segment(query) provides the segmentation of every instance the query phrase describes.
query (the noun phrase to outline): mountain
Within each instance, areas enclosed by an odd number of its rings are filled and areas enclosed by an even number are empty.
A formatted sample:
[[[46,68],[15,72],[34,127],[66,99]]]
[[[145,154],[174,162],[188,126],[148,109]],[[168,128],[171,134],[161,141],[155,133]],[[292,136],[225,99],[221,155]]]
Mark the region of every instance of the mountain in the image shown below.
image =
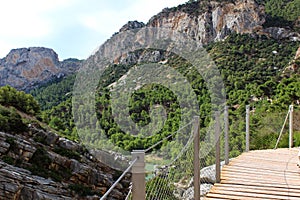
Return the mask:
[[[252,104],[261,110],[261,117],[270,117],[268,112],[281,112],[291,103],[299,104],[299,92],[294,88],[298,88],[299,58],[295,59],[296,52],[300,45],[298,20],[297,14],[288,15],[290,3],[294,3],[298,0],[288,2],[282,1],[282,8],[270,6],[278,0],[260,1],[249,0],[231,1],[191,1],[173,8],[166,8],[151,18],[147,24],[136,21],[131,21],[126,24],[95,52],[84,64],[88,65],[97,66],[96,60],[103,55],[110,56],[118,51],[122,47],[130,47],[143,42],[142,38],[137,37],[135,41],[129,40],[132,34],[125,34],[129,30],[142,32],[144,28],[164,28],[188,34],[198,45],[202,45],[210,55],[221,73],[225,87],[227,103],[232,110],[233,121],[243,120],[239,117],[244,115],[244,108],[246,104]],[[130,109],[130,117],[140,126],[147,124],[151,121],[149,112],[151,105],[162,103],[168,111],[169,118],[164,129],[151,138],[134,138],[129,134],[122,131],[114,119],[110,102],[110,87],[115,85],[116,80],[126,78],[128,70],[145,63],[158,63],[172,67],[187,78],[195,90],[199,100],[201,127],[207,127],[211,122],[211,100],[204,81],[184,59],[165,50],[148,48],[135,51],[122,52],[111,60],[107,65],[100,79],[98,90],[99,95],[95,99],[98,107],[97,114],[100,126],[105,128],[105,134],[116,144],[129,151],[135,148],[146,148],[170,133],[178,124],[180,110],[176,98],[165,89],[154,85],[140,89],[136,94],[137,102],[131,102]],[[52,97],[57,95],[56,89],[60,92],[61,86],[55,84],[33,93],[43,106],[50,100],[52,105],[60,104],[51,108],[45,106],[47,109],[44,120],[53,128],[71,138],[76,139],[76,129],[72,113],[72,103],[70,98],[65,101],[61,98],[56,98],[52,104]],[[241,126],[241,130],[233,129],[239,138],[243,131]],[[255,140],[259,141],[262,134],[257,134]],[[261,148],[261,145],[254,145],[254,148]],[[172,39],[180,41],[181,37]],[[85,111],[81,119],[85,119]],[[154,35],[149,35],[146,39],[150,38]],[[274,137],[266,133],[267,137]],[[147,34],[152,34],[150,30]],[[177,37],[176,33],[172,37]],[[160,100],[152,100],[156,98]]]
[[[32,47],[26,48],[14,49],[10,51],[8,55],[4,58],[0,60],[0,86],[9,85],[21,90],[25,91],[29,91],[51,80],[69,75],[75,73],[78,69],[82,61],[75,59],[68,59],[61,62],[59,61],[58,56],[52,49],[41,47]]]
[[[0,61],[0,78],[1,85],[9,84],[21,90],[30,91],[43,107],[41,112],[34,102],[32,107],[33,98],[19,92],[20,98],[11,98],[17,95],[9,95],[9,101],[15,105],[7,105],[3,99],[5,92],[0,93],[0,145],[0,178],[8,187],[0,187],[0,194],[4,194],[3,199],[14,195],[15,199],[71,198],[79,199],[88,194],[101,196],[118,176],[119,172],[108,167],[92,157],[79,142],[76,128],[72,111],[72,88],[77,70],[82,62],[93,64],[103,52],[114,52],[120,43],[130,47],[131,42],[143,42],[142,40],[126,41],[127,37],[119,37],[129,30],[138,30],[144,27],[165,28],[186,34],[194,40],[198,45],[202,45],[214,61],[220,72],[225,86],[227,104],[230,110],[230,157],[235,157],[243,151],[245,106],[251,104],[251,149],[273,148],[278,134],[276,127],[282,125],[281,113],[285,115],[289,104],[300,105],[300,48],[298,0],[291,1],[277,0],[238,0],[195,1],[191,0],[185,4],[164,9],[145,24],[137,21],[128,22],[103,45],[96,53],[84,62],[73,59],[60,62],[54,50],[43,48],[15,49],[10,52],[7,57]],[[201,121],[201,134],[204,135],[214,120],[209,117],[212,115],[211,98],[204,80],[191,65],[179,56],[162,49],[140,49],[117,56],[106,67],[100,79],[95,98],[97,119],[86,119],[89,110],[81,109],[85,102],[77,106],[82,113],[81,118],[91,125],[97,124],[104,128],[102,132],[109,138],[109,142],[128,151],[147,148],[177,130],[182,112],[176,96],[167,88],[157,84],[141,87],[130,98],[130,117],[139,127],[151,123],[151,108],[158,103],[165,108],[167,118],[161,131],[149,137],[135,137],[123,131],[115,120],[112,111],[110,93],[117,80],[126,78],[130,71],[145,63],[157,63],[171,67],[186,78],[197,96]],[[175,148],[170,147],[167,141],[156,147],[170,153],[170,161],[180,153],[180,144]],[[128,186],[129,175],[116,190],[116,199],[124,199]],[[108,145],[98,140],[98,133],[88,135],[97,147]],[[212,150],[203,162],[206,166],[212,164],[214,159]],[[300,144],[300,128],[295,128],[296,145]],[[278,144],[283,148],[287,143],[287,136]],[[95,178],[101,178],[100,185],[95,184]],[[182,172],[188,174],[188,169],[182,169]],[[4,86],[4,91],[12,90]],[[19,101],[29,97],[29,101]],[[189,98],[190,94],[184,94]]]
[[[193,1],[171,8],[166,8],[149,20],[147,24],[135,21],[131,21],[124,25],[119,31],[120,33],[133,29],[145,27],[165,28],[187,34],[191,38],[192,38],[200,44],[208,44],[212,42],[224,40],[228,35],[233,33],[244,34],[248,33],[255,34],[263,34],[279,40],[288,38],[295,41],[300,41],[300,34],[296,31],[299,27],[299,19],[291,16],[297,15],[297,9],[295,14],[286,16],[282,13],[282,9],[275,9],[271,6],[274,0],[264,1],[246,0],[232,1],[228,0],[218,1],[206,1]],[[16,88],[27,92],[48,82],[72,74],[77,71],[83,61],[75,59],[68,59],[63,61],[59,61],[58,56],[52,49],[41,47],[31,47],[11,50],[7,56],[0,60],[0,86],[10,85]],[[131,60],[131,63],[136,63],[139,56],[128,55],[116,59],[116,63],[125,63],[127,62],[119,59],[127,60]],[[287,9],[293,5],[287,4]],[[297,5],[296,1],[292,1],[293,4]],[[293,21],[286,20],[291,18]],[[281,20],[278,20],[278,14]],[[163,60],[163,57],[158,58]]]

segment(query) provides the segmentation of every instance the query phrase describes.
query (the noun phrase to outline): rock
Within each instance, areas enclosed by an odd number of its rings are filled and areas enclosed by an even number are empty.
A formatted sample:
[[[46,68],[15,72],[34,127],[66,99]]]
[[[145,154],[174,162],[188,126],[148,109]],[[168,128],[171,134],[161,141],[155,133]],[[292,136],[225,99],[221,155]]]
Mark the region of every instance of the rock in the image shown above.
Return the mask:
[[[79,197],[80,193],[80,188],[85,187],[98,194],[98,198],[105,193],[114,182],[116,177],[120,175],[119,171],[114,170],[95,159],[90,159],[90,154],[86,153],[85,149],[77,143],[63,138],[52,132],[40,129],[30,125],[30,133],[15,134],[11,134],[0,132],[0,146],[4,149],[0,155],[0,199],[54,199],[98,199],[92,196]],[[113,199],[124,199],[129,190],[130,178],[131,176],[129,172],[116,187],[111,195]],[[81,157],[75,156],[77,160],[72,158],[73,153],[79,154]],[[70,189],[71,185],[75,189]]]
[[[60,137],[56,134],[51,132],[50,132],[46,133],[46,135],[45,141],[48,145],[52,145],[56,143],[59,138]]]
[[[62,137],[58,139],[58,146],[62,148],[74,151],[77,151],[81,149],[82,148],[79,144],[65,138],[62,138]]]
[[[34,88],[41,84],[45,83],[55,78],[59,78],[73,73],[77,71],[82,61],[75,59],[70,59],[60,62],[56,53],[51,49],[46,48],[42,47],[31,47],[27,48],[14,49],[10,51],[8,55],[4,58],[0,60],[0,86],[9,85],[19,90],[29,91]]]
[[[127,24],[123,25],[121,29],[120,28],[119,32],[123,32],[129,30],[140,28],[144,27],[146,25],[142,22],[134,21],[129,21]]]
[[[292,41],[300,41],[300,33],[291,31],[291,30],[285,28],[275,27],[270,27],[263,30],[269,37],[272,37],[278,40],[285,39],[290,39]]]
[[[9,200],[18,199],[38,199],[36,200],[45,199],[61,199],[61,200],[65,199],[72,200],[71,195],[68,195],[68,190],[62,184],[46,179],[40,177],[34,176],[27,170],[26,170],[9,165],[5,163],[0,160],[0,175],[1,179],[0,186],[0,199],[5,199]]]
[[[194,187],[191,187],[189,188],[185,191],[180,199],[185,200],[193,200],[194,198]],[[204,183],[206,184],[201,184],[200,187],[200,196],[203,197],[209,192],[213,185],[214,184],[208,184]]]
[[[143,34],[143,29],[152,28],[148,33],[149,37],[145,37],[141,36],[137,33],[136,41],[132,41],[130,34],[126,35],[124,30],[130,30],[133,28],[123,28],[110,39],[95,52],[94,56],[101,55],[112,57],[114,64],[133,65],[148,62],[162,62],[169,57],[162,51],[143,51],[131,52],[130,47],[136,44],[148,43],[142,40],[152,40],[158,35],[162,38],[172,38],[172,41],[181,41],[181,36],[186,35],[198,45],[204,45],[211,42],[223,40],[229,35],[233,33],[238,33],[242,34],[247,33],[258,33],[263,34],[263,25],[265,21],[265,15],[263,6],[258,5],[254,0],[242,0],[234,2],[197,1],[184,4],[174,8],[167,8],[158,14],[152,17],[145,26],[139,25],[133,25],[138,22],[124,25],[126,27],[141,28],[140,33]],[[129,52],[125,52],[121,55],[117,55],[115,49],[121,49],[126,48]],[[154,33],[153,28],[158,28],[158,33]],[[164,49],[168,49],[167,45]],[[162,30],[169,30],[169,32],[165,31]],[[181,34],[174,34],[176,33],[183,33]]]
[[[176,8],[165,9],[160,13],[150,19],[147,25],[148,27],[167,28],[186,34],[197,41],[202,44],[206,44],[213,41],[222,40],[231,33],[252,33],[262,29],[262,25],[265,20],[265,15],[263,7],[258,5],[254,0],[241,0],[233,3],[225,2],[219,3],[215,1],[204,2],[198,1],[179,6]]]
[[[215,172],[215,165],[212,165],[201,169],[200,174],[200,183],[201,181],[200,190],[200,196],[203,197],[208,193],[216,181]],[[191,179],[187,185],[186,188],[178,188],[177,186],[177,190],[179,190],[177,196],[179,196],[180,199],[185,200],[193,200],[194,196],[194,185],[193,178],[191,178]],[[225,163],[223,160],[221,163],[221,170]]]

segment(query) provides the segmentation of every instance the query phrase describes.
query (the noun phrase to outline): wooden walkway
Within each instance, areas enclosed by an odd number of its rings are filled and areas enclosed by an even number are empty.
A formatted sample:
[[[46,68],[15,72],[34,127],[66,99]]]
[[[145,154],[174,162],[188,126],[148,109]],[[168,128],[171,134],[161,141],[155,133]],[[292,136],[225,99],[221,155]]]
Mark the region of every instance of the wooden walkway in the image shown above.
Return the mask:
[[[286,149],[251,151],[243,154],[236,158],[230,161],[229,165],[223,167],[221,175],[221,183],[215,184],[205,199],[283,199],[300,200],[300,170],[297,166],[298,156],[297,158],[298,151],[297,147],[290,150]]]

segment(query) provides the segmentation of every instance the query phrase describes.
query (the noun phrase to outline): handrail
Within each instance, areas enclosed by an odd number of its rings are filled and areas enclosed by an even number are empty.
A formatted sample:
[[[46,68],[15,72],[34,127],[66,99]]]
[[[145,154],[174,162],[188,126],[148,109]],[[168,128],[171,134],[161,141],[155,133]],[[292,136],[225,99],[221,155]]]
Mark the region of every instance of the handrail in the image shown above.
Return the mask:
[[[289,109],[286,116],[285,120],[282,127],[278,138],[274,149],[277,149],[277,147],[281,138],[283,131],[287,121],[288,117],[290,113],[290,109]]]
[[[172,136],[177,133],[181,130],[188,126],[189,125],[193,123],[193,120],[191,121],[176,131],[167,136],[159,141],[153,145],[149,147],[145,150],[144,151],[145,153],[149,151],[154,148],[160,144],[164,141],[168,139]]]
[[[101,200],[105,200],[105,199],[110,193],[114,188],[122,179],[129,171],[133,166],[138,159],[137,157],[136,160],[135,158],[129,166],[118,179],[109,189],[100,199]]]

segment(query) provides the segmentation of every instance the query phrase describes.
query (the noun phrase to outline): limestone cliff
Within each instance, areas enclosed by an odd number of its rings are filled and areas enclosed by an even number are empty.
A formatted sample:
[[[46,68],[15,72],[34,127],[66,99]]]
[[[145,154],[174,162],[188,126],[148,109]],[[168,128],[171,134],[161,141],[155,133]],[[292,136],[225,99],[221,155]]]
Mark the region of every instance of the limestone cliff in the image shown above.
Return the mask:
[[[30,48],[26,48],[14,49],[10,51],[8,55],[4,58],[0,60],[0,86],[7,85],[13,86],[17,89],[21,90],[28,91],[32,89],[40,84],[45,83],[54,78],[64,76],[75,72],[79,68],[81,61],[74,59],[70,59],[60,62],[56,53],[51,49],[40,47],[32,47]]]
[[[186,34],[203,44],[214,41],[224,39],[229,34],[234,32],[237,33],[253,33],[262,30],[262,26],[265,21],[264,7],[259,5],[253,0],[240,0],[238,1],[225,1],[221,2],[211,1],[198,1],[178,6],[178,7],[169,9],[167,8],[157,15],[151,18],[147,25],[153,27],[160,27],[169,28]]]

